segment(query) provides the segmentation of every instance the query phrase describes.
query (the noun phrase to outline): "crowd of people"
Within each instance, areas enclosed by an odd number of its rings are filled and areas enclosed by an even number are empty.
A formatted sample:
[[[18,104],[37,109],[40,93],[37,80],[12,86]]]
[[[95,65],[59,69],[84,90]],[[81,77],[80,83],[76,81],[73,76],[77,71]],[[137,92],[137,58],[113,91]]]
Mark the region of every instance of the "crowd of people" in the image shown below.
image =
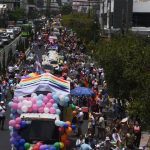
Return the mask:
[[[70,80],[71,84],[71,89],[81,86],[92,88],[95,94],[91,97],[72,97],[73,104],[79,105],[79,107],[86,106],[89,108],[88,111],[83,113],[81,108],[78,109],[74,116],[72,121],[77,124],[78,128],[77,135],[78,137],[76,141],[76,148],[81,150],[92,149],[100,149],[100,147],[106,150],[113,149],[119,150],[122,149],[129,149],[131,150],[139,148],[141,136],[141,128],[139,120],[132,120],[128,118],[126,112],[124,108],[125,103],[118,99],[113,99],[110,102],[107,84],[105,80],[105,74],[104,70],[101,66],[97,66],[93,63],[91,59],[86,53],[86,49],[83,42],[77,37],[76,33],[69,33],[64,31],[63,33],[62,31],[58,43],[61,48],[57,51],[62,54],[63,54],[64,58],[65,65],[69,69],[63,70],[62,68],[62,75],[66,80]],[[84,127],[84,119],[88,119],[88,128],[86,133],[81,132]],[[112,114],[112,117],[108,118],[110,117],[106,114]]]
[[[71,89],[81,86],[93,89],[94,95],[89,97],[84,96],[82,97],[76,97],[72,96],[72,102],[80,108],[76,111],[73,115],[72,123],[77,125],[77,131],[75,131],[76,137],[77,135],[75,146],[74,144],[75,149],[80,150],[100,149],[108,150],[112,149],[119,150],[125,149],[130,150],[138,149],[140,144],[141,134],[141,128],[139,120],[132,120],[128,117],[124,108],[124,103],[120,100],[115,98],[111,99],[109,97],[108,86],[105,80],[105,70],[100,66],[96,66],[92,61],[91,57],[86,54],[86,47],[82,41],[74,32],[70,32],[66,28],[60,30],[60,34],[57,41],[51,42],[44,40],[43,47],[46,43],[45,49],[45,53],[47,46],[57,45],[58,49],[57,51],[63,58],[63,62],[61,62],[57,68],[54,68],[54,74],[66,80],[70,81]],[[15,56],[16,59],[14,64],[11,63],[8,67],[7,72],[5,76],[1,76],[0,85],[0,119],[1,129],[4,129],[4,124],[5,118],[6,108],[4,104],[8,99],[8,93],[13,97],[13,91],[17,86],[20,81],[21,77],[30,73],[36,71],[35,67],[36,57],[34,47],[35,43],[39,50],[41,48],[38,45],[38,38],[33,41],[29,59],[26,59],[25,53],[16,51]],[[87,120],[87,129],[86,133],[83,132],[84,124]],[[82,111],[82,107],[87,107],[88,111],[84,112]],[[41,35],[42,38],[42,32],[38,32],[37,36]],[[20,67],[21,62],[24,62],[22,66],[20,70]],[[51,36],[51,31],[47,33]]]

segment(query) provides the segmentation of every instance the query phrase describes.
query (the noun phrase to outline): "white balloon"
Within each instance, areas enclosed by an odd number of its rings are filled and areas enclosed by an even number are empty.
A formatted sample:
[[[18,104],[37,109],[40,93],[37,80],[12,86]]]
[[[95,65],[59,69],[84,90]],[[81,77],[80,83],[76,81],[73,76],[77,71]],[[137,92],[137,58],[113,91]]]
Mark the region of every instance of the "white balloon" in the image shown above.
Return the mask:
[[[31,96],[32,97],[37,97],[37,94],[36,93],[32,93]]]
[[[64,106],[65,102],[64,104],[64,101],[59,101],[59,104],[62,106]]]
[[[64,101],[64,96],[63,95],[59,95],[59,97],[60,101]]]
[[[18,104],[18,108],[21,108],[22,104],[20,101]]]
[[[18,101],[23,101],[24,97],[23,99],[23,96],[19,96],[18,99]]]
[[[44,110],[45,113],[49,113],[49,108],[47,107],[45,107]]]
[[[21,109],[22,111],[23,112],[27,112],[28,111],[28,107],[24,105],[24,107],[23,105]]]
[[[32,102],[30,101],[28,101],[27,106],[30,107],[32,106]]]
[[[23,100],[22,104],[26,106],[28,105],[28,101],[27,100]]]

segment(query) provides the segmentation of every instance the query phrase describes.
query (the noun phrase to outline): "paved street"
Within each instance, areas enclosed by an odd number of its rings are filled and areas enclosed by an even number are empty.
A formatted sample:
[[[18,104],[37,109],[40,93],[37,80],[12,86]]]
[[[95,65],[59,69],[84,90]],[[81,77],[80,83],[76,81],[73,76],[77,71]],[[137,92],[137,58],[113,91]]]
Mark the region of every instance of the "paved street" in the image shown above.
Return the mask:
[[[9,136],[9,129],[8,129],[9,115],[10,114],[9,107],[6,114],[6,117],[5,128],[2,132],[0,129],[0,150],[10,150],[11,149],[9,141],[10,137]]]

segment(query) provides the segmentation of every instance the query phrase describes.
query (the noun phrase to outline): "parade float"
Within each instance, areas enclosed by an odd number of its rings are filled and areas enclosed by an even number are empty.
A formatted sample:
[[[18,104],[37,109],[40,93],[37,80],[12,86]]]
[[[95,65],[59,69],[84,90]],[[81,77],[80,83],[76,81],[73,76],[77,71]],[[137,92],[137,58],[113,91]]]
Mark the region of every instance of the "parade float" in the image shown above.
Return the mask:
[[[34,74],[22,77],[22,79],[16,89],[14,93],[14,98],[9,104],[11,111],[9,124],[10,136],[10,142],[13,150],[56,150],[63,149],[67,148],[70,144],[69,136],[75,128],[75,125],[72,125],[71,122],[65,120],[62,114],[63,112],[63,108],[68,107],[70,99],[69,100],[70,87],[70,83],[67,81],[59,78],[47,73],[42,75]]]

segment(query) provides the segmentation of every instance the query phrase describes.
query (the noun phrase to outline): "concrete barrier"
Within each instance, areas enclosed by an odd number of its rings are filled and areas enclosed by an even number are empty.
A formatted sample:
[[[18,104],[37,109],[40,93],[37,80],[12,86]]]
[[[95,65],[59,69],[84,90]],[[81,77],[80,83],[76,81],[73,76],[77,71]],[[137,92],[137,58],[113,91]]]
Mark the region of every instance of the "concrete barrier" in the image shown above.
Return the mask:
[[[7,65],[7,61],[8,55],[10,50],[12,50],[13,55],[14,54],[16,50],[16,47],[19,42],[19,41],[21,38],[20,34],[19,36],[10,43],[4,47],[5,48],[0,49],[0,60],[1,66],[4,66],[4,61],[5,63],[5,67]]]

